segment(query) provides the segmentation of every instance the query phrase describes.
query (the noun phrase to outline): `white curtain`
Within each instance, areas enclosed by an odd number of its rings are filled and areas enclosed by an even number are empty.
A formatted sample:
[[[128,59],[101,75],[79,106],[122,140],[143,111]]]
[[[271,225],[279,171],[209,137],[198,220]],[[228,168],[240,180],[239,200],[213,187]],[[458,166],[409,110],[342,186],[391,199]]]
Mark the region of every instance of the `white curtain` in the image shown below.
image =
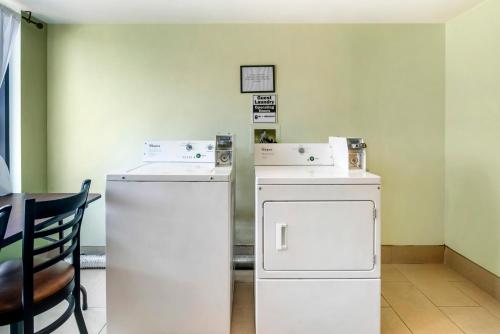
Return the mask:
[[[19,13],[17,13],[6,7],[0,4],[0,64],[1,68],[0,69],[1,79],[0,83],[3,82],[4,77],[7,69],[13,43],[19,30],[21,18]]]

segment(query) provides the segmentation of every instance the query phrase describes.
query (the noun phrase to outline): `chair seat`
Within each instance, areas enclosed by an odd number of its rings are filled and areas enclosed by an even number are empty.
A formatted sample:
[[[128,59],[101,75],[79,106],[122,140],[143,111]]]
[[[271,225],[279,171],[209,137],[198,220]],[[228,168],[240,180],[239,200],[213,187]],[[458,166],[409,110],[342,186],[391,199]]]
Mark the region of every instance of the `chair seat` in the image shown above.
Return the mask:
[[[22,260],[11,260],[0,263],[0,318],[11,313],[16,313],[22,310],[22,289],[23,279]],[[73,280],[75,273],[74,266],[63,261],[61,261],[56,264],[46,269],[39,272],[34,275],[34,301],[35,305],[40,302],[54,295],[62,290]],[[43,263],[45,259],[35,259],[35,264]]]

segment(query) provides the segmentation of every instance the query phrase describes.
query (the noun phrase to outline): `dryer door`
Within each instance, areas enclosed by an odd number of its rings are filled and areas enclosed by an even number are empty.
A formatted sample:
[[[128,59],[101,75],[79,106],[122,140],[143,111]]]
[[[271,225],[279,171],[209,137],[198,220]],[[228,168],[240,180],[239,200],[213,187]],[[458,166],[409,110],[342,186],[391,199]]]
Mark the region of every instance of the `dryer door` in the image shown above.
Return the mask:
[[[374,268],[374,207],[373,201],[292,201],[274,202],[264,202],[263,236],[264,240],[264,270],[269,271],[368,271]]]

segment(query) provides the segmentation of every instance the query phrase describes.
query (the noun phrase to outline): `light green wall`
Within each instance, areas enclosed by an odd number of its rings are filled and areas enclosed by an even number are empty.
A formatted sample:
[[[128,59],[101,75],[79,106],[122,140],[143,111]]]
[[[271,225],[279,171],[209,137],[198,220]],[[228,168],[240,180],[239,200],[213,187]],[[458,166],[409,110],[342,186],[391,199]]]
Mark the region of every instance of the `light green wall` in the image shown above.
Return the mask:
[[[444,152],[444,25],[411,25],[407,26],[358,26],[355,30],[352,67],[354,80],[352,92],[353,122],[352,132],[366,138],[368,143],[368,167],[382,176],[383,188],[383,221],[382,240],[384,244],[401,245],[430,245],[443,244]]]
[[[46,62],[47,29],[37,29],[33,24],[29,24],[22,20],[21,29],[21,170],[22,192],[47,192],[47,117]]]
[[[21,32],[21,184],[23,192],[47,192],[47,149],[46,92],[46,54],[47,36],[46,29],[40,30],[22,20],[20,34]],[[19,242],[2,249],[0,253],[0,260],[19,257],[21,253],[21,243]]]
[[[86,176],[93,179],[92,191],[104,192],[106,173],[114,169],[133,165],[140,162],[143,139],[212,139],[217,131],[237,134],[237,238],[239,242],[253,242],[253,158],[250,153],[250,95],[239,94],[239,66],[245,64],[275,64],[277,68],[277,90],[282,142],[326,142],[329,135],[365,136],[369,144],[368,161],[371,171],[383,175],[383,243],[388,244],[443,244],[444,108],[444,25],[68,25],[50,25],[48,36],[48,191],[75,191]],[[89,209],[83,232],[83,243],[87,245],[104,245],[104,200]]]
[[[500,157],[497,147],[500,137],[500,0],[490,0],[446,24],[446,118],[445,231],[446,244],[487,269],[500,276]]]

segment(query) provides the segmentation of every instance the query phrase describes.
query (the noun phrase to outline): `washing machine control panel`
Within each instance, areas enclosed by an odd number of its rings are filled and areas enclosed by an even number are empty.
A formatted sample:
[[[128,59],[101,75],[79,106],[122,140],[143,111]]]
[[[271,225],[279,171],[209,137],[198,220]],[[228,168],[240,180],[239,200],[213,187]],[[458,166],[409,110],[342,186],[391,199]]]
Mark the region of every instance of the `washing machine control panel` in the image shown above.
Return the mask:
[[[328,144],[255,144],[254,155],[255,165],[272,166],[274,165],[279,166],[284,166],[288,165],[293,166],[310,166],[333,165],[333,159],[332,152]]]
[[[215,163],[215,141],[201,141],[197,140],[191,141],[146,141],[144,145],[143,162],[172,162]]]

